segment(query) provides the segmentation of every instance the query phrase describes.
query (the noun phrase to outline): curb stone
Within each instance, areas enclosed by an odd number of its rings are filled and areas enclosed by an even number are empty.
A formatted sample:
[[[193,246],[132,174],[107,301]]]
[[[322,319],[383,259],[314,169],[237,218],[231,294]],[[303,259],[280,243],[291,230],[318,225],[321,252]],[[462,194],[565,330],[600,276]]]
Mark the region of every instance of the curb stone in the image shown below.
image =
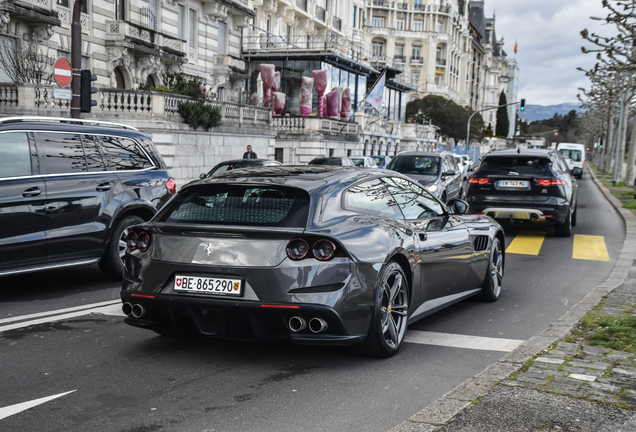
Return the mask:
[[[588,169],[589,174],[608,200],[621,216],[625,222],[626,235],[621,252],[613,270],[606,281],[593,289],[585,297],[539,334],[533,337],[511,352],[507,354],[475,376],[469,379],[391,430],[389,432],[431,432],[447,423],[463,410],[474,403],[501,381],[520,371],[524,364],[533,357],[540,354],[552,344],[568,335],[584,315],[591,310],[607,295],[622,284],[628,276],[633,262],[636,257],[636,216],[632,211],[622,208],[622,202],[618,199],[600,182],[592,171]],[[605,401],[600,387],[598,401]],[[520,384],[513,381],[507,384],[513,388]],[[541,385],[536,385],[536,390],[545,390]],[[567,345],[560,344],[561,349],[567,349]],[[561,393],[568,394],[569,390],[564,389]],[[636,397],[634,397],[634,403],[636,407]],[[636,377],[636,371],[632,376]]]

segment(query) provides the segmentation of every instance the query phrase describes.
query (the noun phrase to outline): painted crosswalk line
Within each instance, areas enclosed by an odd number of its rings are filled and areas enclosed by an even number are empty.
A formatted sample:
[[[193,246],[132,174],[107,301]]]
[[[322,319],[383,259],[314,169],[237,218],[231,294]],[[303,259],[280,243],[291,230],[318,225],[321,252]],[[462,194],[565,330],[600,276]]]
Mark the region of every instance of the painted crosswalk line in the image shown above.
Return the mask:
[[[572,258],[575,259],[601,261],[609,262],[610,260],[606,245],[603,236],[586,235],[576,234],[574,237]]]
[[[0,419],[3,419],[42,404],[69,394],[75,392],[76,390],[66,392],[46,397],[30,401],[24,402],[9,406],[5,407],[0,407]]]
[[[506,250],[507,253],[530,255],[538,255],[540,251],[546,235],[546,232],[525,231],[521,231],[512,241]]]
[[[521,340],[484,337],[432,332],[409,330],[405,337],[404,342],[410,343],[430,345],[479,350],[494,351],[511,352],[526,341]]]

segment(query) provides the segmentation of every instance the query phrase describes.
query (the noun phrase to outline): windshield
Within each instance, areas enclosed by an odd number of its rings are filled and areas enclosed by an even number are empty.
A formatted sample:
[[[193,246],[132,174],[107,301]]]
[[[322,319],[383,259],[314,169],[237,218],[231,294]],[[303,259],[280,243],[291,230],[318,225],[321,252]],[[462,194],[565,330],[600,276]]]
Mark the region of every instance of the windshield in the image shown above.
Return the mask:
[[[580,162],[581,160],[581,155],[583,153],[579,150],[563,149],[559,149],[560,153],[562,154],[565,159],[570,159],[576,162]]]
[[[436,156],[399,156],[391,162],[388,168],[391,170],[404,174],[438,175],[440,167],[440,157]]]
[[[320,159],[315,159],[310,162],[309,161],[309,165],[335,165],[339,166],[343,165],[341,159],[339,158],[318,158]]]
[[[210,176],[234,169],[256,166],[257,164],[250,162],[236,162],[234,163],[224,163],[212,169],[207,175]]]
[[[364,159],[360,158],[352,158],[352,160],[355,166],[362,167],[364,166]]]
[[[384,162],[384,158],[380,157],[374,157],[371,159],[374,159],[375,163],[379,166],[384,165],[385,161]]]
[[[513,171],[520,174],[543,175],[552,175],[551,169],[552,165],[550,159],[546,157],[528,156],[491,156],[484,159],[481,165],[480,170],[484,172],[492,171],[498,173]]]
[[[180,224],[268,226],[277,227],[306,227],[309,205],[309,194],[304,190],[286,187],[259,186],[241,186],[222,184],[198,185],[187,189],[162,213],[158,221]]]

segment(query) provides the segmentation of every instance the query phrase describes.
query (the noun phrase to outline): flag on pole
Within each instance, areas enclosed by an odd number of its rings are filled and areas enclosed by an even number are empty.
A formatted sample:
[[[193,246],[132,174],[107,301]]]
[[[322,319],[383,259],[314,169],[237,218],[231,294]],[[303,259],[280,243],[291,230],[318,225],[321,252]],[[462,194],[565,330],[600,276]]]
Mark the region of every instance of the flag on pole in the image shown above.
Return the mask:
[[[516,39],[515,41],[514,50],[514,54],[517,54],[518,48],[518,44]]]
[[[368,94],[365,100],[368,103],[377,110],[381,112],[383,97],[384,90],[385,86],[386,68],[382,73],[372,89]]]

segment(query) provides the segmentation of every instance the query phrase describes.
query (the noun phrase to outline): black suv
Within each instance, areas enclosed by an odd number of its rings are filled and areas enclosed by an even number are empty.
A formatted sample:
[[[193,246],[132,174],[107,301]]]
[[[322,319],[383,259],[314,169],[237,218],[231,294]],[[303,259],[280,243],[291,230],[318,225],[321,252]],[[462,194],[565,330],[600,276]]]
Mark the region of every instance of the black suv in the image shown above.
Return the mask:
[[[577,182],[570,173],[566,162],[557,150],[513,149],[489,152],[468,181],[467,200],[470,206],[469,213],[485,214],[495,219],[514,221],[520,220],[535,223],[555,224],[555,232],[557,236],[567,237],[571,236],[571,228],[576,225],[577,193]]]
[[[156,212],[176,191],[176,184],[168,174],[165,165],[149,136],[131,127],[112,123],[79,119],[40,117],[16,117],[0,119],[0,276],[78,265],[97,263],[108,277],[121,280],[127,233],[130,226],[150,220]]]

